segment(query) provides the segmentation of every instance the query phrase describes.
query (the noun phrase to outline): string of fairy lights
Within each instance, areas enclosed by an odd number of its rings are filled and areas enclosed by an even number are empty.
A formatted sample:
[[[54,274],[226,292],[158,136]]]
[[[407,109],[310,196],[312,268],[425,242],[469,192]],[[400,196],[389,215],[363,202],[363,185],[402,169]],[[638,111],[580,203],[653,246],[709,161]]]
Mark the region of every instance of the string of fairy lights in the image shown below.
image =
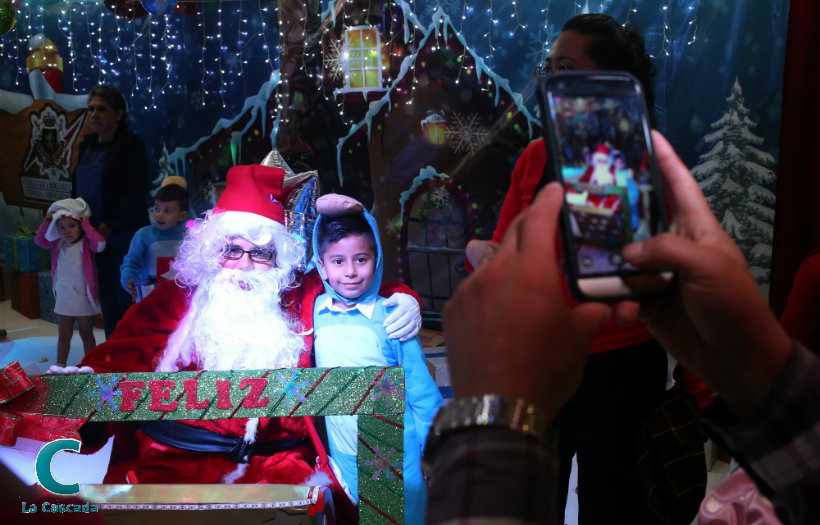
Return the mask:
[[[10,32],[0,36],[0,60],[15,66],[10,76],[8,67],[1,88],[21,89],[26,84],[28,44],[32,36],[42,32],[56,43],[65,61],[65,90],[79,94],[102,82],[119,86],[146,110],[156,109],[165,96],[184,96],[194,108],[215,104],[225,109],[242,101],[244,96],[237,98],[237,88],[245,95],[257,87],[246,85],[248,73],[258,74],[261,68],[273,74],[279,69],[279,43],[298,34],[305,40],[301,66],[320,87],[326,82],[339,83],[339,79],[309,65],[319,63],[317,36],[307,34],[308,24],[303,11],[288,11],[288,17],[279,16],[277,0],[212,0],[198,4],[194,12],[136,18],[116,15],[100,1],[73,0],[56,3],[23,1],[16,13],[17,22]],[[402,60],[408,50],[397,27],[402,23],[397,17],[413,13],[410,30],[421,37],[436,21],[426,18],[423,9],[448,16],[453,32],[472,47],[468,50],[490,68],[497,66],[500,52],[512,41],[528,37],[551,25],[551,9],[563,5],[544,0],[539,10],[543,18],[538,21],[523,14],[522,7],[533,8],[520,0],[430,0],[426,1],[390,2],[383,19],[398,35],[381,35],[390,50],[382,66],[383,82],[387,87],[395,81],[390,63]],[[683,4],[669,0],[663,2],[600,0],[572,0],[572,13],[613,11],[617,4],[623,23],[631,22],[642,11],[652,10],[662,26],[654,54],[668,57],[673,42],[691,45],[696,42],[698,0],[692,0]],[[323,0],[325,18],[338,5],[342,28],[374,23],[362,17],[363,9],[373,7],[359,0]],[[475,75],[475,60],[469,60],[467,47],[460,47],[457,59],[460,67],[455,83],[463,81],[463,74]],[[539,42],[537,52],[543,60],[551,43],[548,39]],[[277,93],[289,93],[289,78],[283,74]],[[673,32],[679,27],[681,18],[689,28],[683,36]],[[333,24],[322,22],[324,42]],[[336,100],[339,113],[344,116],[344,100]],[[278,100],[280,106],[288,101]]]

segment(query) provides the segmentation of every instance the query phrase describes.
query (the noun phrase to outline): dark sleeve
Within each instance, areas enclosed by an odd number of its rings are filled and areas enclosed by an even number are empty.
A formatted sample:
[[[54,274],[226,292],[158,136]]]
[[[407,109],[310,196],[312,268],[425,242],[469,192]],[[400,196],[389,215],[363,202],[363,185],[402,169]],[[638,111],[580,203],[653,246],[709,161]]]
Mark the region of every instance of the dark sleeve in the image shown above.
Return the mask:
[[[778,517],[786,524],[820,523],[820,410],[820,359],[798,343],[786,363],[778,374],[771,391],[755,412],[742,421],[737,421],[724,403],[718,400],[708,408],[703,419],[704,425],[716,441],[729,450],[754,481],[759,490],[773,502]]]
[[[481,428],[454,433],[438,446],[430,472],[426,522],[431,525],[448,522],[469,525],[475,523],[526,523],[541,524],[560,523],[554,500],[558,462],[557,450],[552,446],[545,446],[531,437],[509,430],[494,428]]]
[[[122,141],[121,147],[108,153],[117,156],[114,163],[118,168],[115,173],[106,172],[105,177],[119,177],[116,191],[113,195],[113,203],[106,202],[105,222],[113,233],[121,231],[130,231],[149,224],[146,202],[148,191],[148,162],[143,139],[131,132]]]

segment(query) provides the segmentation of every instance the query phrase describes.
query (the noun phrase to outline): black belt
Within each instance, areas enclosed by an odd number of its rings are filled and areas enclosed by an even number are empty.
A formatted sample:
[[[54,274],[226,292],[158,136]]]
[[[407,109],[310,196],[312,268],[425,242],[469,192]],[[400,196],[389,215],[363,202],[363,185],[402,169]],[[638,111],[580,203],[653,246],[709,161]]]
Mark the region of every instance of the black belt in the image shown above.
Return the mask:
[[[248,442],[242,437],[230,437],[204,429],[190,426],[174,421],[163,421],[144,422],[140,423],[140,430],[151,438],[164,444],[191,451],[217,453],[225,453],[234,463],[248,463],[251,456],[270,456],[278,452],[293,449],[307,440],[295,438],[272,441],[256,442]]]

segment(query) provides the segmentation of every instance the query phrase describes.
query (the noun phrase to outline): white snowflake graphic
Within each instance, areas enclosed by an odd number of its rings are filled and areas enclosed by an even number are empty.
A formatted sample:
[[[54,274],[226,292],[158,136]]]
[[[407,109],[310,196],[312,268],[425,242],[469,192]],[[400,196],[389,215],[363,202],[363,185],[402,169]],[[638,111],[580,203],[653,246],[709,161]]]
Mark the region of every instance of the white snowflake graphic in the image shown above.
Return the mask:
[[[549,48],[557,37],[559,33],[552,23],[547,26],[538,28],[537,32],[531,33],[527,43],[526,60],[522,60],[519,74],[523,77],[528,77],[534,74],[539,78],[544,74],[543,67],[547,58]]]
[[[486,139],[487,135],[487,131],[479,122],[479,117],[477,113],[473,113],[468,117],[462,115],[458,113],[453,113],[451,118],[447,123],[445,127],[445,135],[450,145],[456,153],[467,152],[471,154],[475,154]]]
[[[528,49],[526,53],[526,62],[532,67],[544,63],[550,43],[557,37],[558,32],[552,23],[546,27],[539,27],[537,31],[529,33],[529,42],[527,43]]]
[[[439,209],[444,208],[448,203],[450,194],[446,187],[442,186],[438,186],[431,190],[428,195],[428,199],[432,205]]]
[[[464,9],[462,0],[441,0],[427,5],[425,9],[425,14],[431,18],[435,11],[440,8],[453,19],[460,18]]]
[[[344,45],[343,40],[330,40],[328,44],[328,48],[324,55],[323,62],[325,71],[330,73],[333,80],[339,80],[343,78],[344,72]]]
[[[198,109],[205,105],[205,95],[203,89],[199,89],[192,92],[189,97],[189,103],[193,108]]]

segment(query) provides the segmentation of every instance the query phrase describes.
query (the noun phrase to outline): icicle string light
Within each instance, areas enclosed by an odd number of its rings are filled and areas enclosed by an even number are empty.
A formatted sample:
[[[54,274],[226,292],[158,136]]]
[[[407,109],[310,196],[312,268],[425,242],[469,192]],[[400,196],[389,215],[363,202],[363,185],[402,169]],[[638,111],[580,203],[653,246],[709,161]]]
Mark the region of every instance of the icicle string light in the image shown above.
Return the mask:
[[[687,41],[687,45],[692,45],[696,40],[697,33],[698,29],[697,20],[697,12],[696,5],[692,5],[688,6],[688,11],[692,12],[693,19],[689,21],[688,25],[692,27],[692,34],[691,38]]]
[[[318,25],[306,14],[304,4],[280,18],[273,0],[245,0],[228,3],[221,0],[199,4],[193,16],[177,13],[151,18],[133,18],[134,11],[119,18],[101,2],[20,2],[15,29],[0,38],[0,50],[9,84],[23,87],[27,84],[25,62],[29,38],[38,33],[51,32],[65,59],[65,91],[82,94],[99,82],[119,85],[141,107],[151,108],[172,102],[163,98],[177,95],[199,108],[221,100],[223,111],[231,110],[252,71],[257,76],[264,61],[272,74],[277,72],[276,32],[283,45],[301,45],[305,48],[295,64],[317,81],[316,85],[327,92],[329,84],[338,85],[327,66],[317,69],[320,49],[337,38],[329,33],[338,28],[341,42],[346,28],[356,24],[377,26],[384,39],[383,49],[388,59],[382,63],[383,87],[388,88],[401,79],[395,76],[397,67],[433,27],[442,27],[441,16],[447,17],[450,34],[477,46],[469,50],[465,46],[454,55],[453,82],[463,84],[465,77],[483,69],[497,67],[510,71],[509,63],[497,64],[500,53],[523,48],[521,38],[533,38],[527,60],[543,63],[554,35],[548,21],[558,13],[548,0],[537,6],[517,0],[392,0],[385,3],[381,14],[368,12],[377,2],[360,0],[321,0],[322,19]],[[678,44],[692,45],[698,40],[698,0],[676,3],[666,0],[652,7],[663,26],[654,35],[653,50],[667,56],[679,50]],[[626,24],[633,20],[644,2],[632,1],[615,3],[610,0],[575,0],[570,4],[561,4],[561,17],[593,10],[605,11],[616,4]],[[343,120],[349,123],[353,117],[348,106],[353,97],[333,95],[329,98]],[[276,91],[277,106],[289,106],[289,70]],[[423,57],[417,57],[402,74],[412,78],[421,75]],[[432,8],[437,20],[420,22],[414,10]],[[413,104],[419,83],[407,84],[406,103]],[[424,51],[454,48],[440,38]],[[308,27],[321,27],[320,33],[307,35]],[[677,22],[676,15],[684,15],[686,24]],[[482,79],[481,89],[488,92],[488,83]],[[286,125],[289,114],[286,110],[281,119]],[[183,49],[185,37],[194,41]],[[686,28],[684,34],[673,33],[680,27]],[[543,38],[533,33],[546,30]]]
[[[667,48],[669,42],[668,33],[670,29],[669,25],[670,21],[669,16],[669,11],[671,4],[671,0],[667,0],[667,4],[662,7],[663,15],[663,23],[662,42],[661,44],[662,48],[662,52],[665,56],[669,56],[669,52]]]

